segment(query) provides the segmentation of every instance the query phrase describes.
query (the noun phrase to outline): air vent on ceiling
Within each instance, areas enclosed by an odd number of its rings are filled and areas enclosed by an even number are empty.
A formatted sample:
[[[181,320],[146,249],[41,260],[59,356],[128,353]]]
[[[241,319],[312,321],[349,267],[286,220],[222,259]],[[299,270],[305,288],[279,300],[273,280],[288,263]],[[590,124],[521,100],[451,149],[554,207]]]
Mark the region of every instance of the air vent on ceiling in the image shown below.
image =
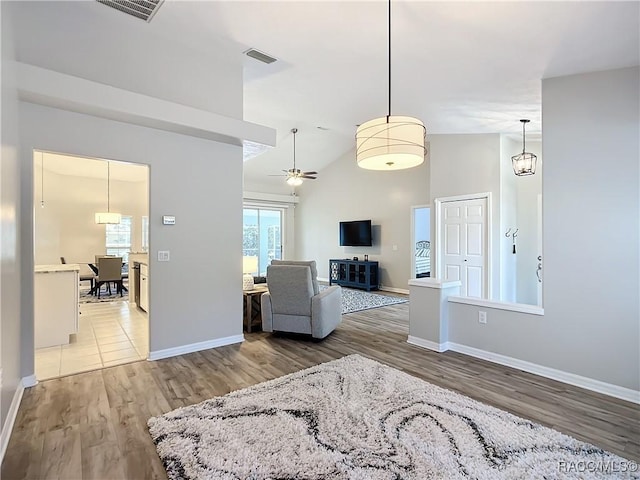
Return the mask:
[[[95,0],[98,2],[143,20],[150,22],[164,0]]]
[[[244,52],[246,55],[257,60],[267,64],[270,64],[276,61],[277,61],[277,59],[266,54],[255,49],[252,48]]]

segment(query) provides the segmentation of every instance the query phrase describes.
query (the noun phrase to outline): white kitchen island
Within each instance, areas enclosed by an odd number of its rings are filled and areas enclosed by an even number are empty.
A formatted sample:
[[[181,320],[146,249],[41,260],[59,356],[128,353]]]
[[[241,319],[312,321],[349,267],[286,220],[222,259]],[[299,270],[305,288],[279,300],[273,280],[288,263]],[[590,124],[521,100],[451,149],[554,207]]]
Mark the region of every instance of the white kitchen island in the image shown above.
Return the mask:
[[[36,349],[70,343],[69,335],[77,333],[78,329],[79,309],[79,274],[80,266],[76,264],[61,264],[59,265],[37,265],[35,269],[34,290],[34,340]]]

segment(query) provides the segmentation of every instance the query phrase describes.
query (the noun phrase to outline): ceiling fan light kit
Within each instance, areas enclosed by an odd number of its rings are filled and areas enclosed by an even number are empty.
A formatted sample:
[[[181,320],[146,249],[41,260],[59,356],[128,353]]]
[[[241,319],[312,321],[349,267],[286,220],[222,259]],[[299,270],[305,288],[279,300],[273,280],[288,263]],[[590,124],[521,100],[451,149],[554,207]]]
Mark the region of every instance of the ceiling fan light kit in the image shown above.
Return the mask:
[[[525,125],[531,121],[527,119],[521,119],[523,130],[523,152],[512,157],[512,164],[515,175],[520,176],[535,175],[537,160],[536,155],[525,151]]]
[[[287,178],[286,181],[287,184],[293,187],[300,186],[303,182],[304,179],[316,179],[317,172],[311,171],[304,172],[297,168],[296,167],[296,135],[298,131],[297,128],[294,128],[290,130],[293,135],[293,168],[288,170],[283,170],[285,173]]]
[[[419,165],[424,162],[425,153],[426,129],[422,121],[416,118],[407,116],[391,116],[391,0],[388,0],[388,115],[368,121],[358,126],[356,133],[356,160],[359,167],[374,170],[397,170],[411,168]]]

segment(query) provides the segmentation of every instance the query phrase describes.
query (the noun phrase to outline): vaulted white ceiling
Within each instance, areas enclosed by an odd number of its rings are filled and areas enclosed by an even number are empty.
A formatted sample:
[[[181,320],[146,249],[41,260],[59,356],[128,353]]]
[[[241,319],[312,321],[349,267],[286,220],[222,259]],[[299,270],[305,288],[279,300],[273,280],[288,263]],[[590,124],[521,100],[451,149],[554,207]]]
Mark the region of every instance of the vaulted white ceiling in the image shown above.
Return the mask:
[[[541,79],[630,66],[639,65],[639,2],[542,1],[482,2],[392,0],[392,113],[422,118],[428,134],[521,132],[520,118],[532,119],[526,130],[533,135],[541,133]],[[277,129],[278,147],[245,162],[245,179],[283,185],[283,178],[266,176],[291,167],[293,151],[291,128],[297,126],[297,166],[304,170],[319,170],[354,149],[356,125],[387,113],[387,1],[194,1],[165,0],[150,24],[140,21],[141,26],[202,51],[219,48],[245,50],[252,47],[279,59],[269,66],[245,56],[244,87],[244,119]],[[98,3],[105,16],[124,15]]]

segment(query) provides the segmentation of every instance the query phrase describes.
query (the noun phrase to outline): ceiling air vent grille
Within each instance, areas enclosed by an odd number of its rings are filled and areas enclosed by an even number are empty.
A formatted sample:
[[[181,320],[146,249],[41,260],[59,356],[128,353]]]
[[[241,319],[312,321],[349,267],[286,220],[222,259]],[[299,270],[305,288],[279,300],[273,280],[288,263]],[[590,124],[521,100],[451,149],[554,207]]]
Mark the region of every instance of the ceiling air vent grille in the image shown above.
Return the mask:
[[[153,17],[164,0],[95,0],[98,2],[145,21],[150,22]]]
[[[277,59],[257,50],[253,48],[250,49],[245,51],[244,53],[248,56],[264,63],[269,64],[273,63],[273,62],[277,61]]]

